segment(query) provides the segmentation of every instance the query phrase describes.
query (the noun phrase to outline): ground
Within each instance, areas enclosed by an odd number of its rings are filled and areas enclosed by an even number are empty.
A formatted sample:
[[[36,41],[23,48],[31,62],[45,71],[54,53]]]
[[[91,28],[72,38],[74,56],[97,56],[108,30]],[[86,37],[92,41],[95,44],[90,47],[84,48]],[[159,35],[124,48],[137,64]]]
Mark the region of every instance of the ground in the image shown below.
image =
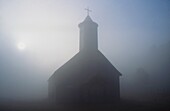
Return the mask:
[[[165,103],[161,102],[157,103],[153,102],[140,102],[128,100],[121,100],[119,103],[115,104],[100,104],[86,105],[88,104],[80,105],[62,105],[64,104],[58,105],[54,105],[50,104],[46,101],[38,101],[22,102],[24,101],[16,102],[4,102],[0,104],[0,111],[170,111],[170,103]]]

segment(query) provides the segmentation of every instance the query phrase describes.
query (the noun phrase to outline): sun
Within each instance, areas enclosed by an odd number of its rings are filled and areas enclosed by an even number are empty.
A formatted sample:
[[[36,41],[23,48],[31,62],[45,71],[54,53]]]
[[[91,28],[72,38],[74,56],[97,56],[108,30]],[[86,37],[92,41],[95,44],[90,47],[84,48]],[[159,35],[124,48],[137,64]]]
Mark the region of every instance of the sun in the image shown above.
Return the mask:
[[[19,50],[24,50],[26,47],[25,43],[21,42],[17,44],[17,46]]]

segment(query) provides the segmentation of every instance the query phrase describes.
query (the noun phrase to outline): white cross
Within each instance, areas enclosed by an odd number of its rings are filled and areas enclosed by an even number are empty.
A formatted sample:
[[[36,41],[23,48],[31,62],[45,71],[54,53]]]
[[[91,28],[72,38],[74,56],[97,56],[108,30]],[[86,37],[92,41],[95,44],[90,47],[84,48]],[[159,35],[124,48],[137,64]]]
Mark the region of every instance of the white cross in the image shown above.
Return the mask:
[[[86,12],[87,10],[87,14],[88,16],[90,11],[91,12],[93,11],[88,8],[85,8]]]

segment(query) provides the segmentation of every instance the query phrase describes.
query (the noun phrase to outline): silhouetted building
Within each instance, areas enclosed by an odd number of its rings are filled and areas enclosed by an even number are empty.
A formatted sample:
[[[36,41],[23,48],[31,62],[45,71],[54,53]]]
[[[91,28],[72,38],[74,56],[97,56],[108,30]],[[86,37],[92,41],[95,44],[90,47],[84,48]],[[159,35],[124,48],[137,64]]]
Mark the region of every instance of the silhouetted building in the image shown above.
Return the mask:
[[[88,15],[83,22],[79,24],[80,32],[80,50],[78,53],[62,66],[54,72],[54,74],[50,77],[48,81],[49,83],[49,99],[54,102],[59,103],[112,103],[117,101],[121,98],[120,97],[119,78],[121,74],[120,73],[107,59],[98,49],[98,31],[97,33],[98,24],[92,21],[92,20],[89,15]]]

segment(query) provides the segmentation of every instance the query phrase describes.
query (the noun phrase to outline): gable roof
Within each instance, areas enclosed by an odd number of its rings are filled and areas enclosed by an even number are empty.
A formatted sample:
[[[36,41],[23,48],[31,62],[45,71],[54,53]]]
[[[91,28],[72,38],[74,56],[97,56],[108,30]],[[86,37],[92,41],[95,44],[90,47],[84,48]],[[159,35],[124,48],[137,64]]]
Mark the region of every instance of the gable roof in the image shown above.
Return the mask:
[[[62,82],[62,83],[67,81],[68,84],[73,82],[82,83],[86,82],[90,79],[97,75],[103,76],[120,76],[121,74],[107,59],[99,50],[91,52],[81,51],[78,53],[62,66],[54,72],[54,73],[49,79],[49,81]],[[108,75],[108,74],[112,74],[113,75]]]

